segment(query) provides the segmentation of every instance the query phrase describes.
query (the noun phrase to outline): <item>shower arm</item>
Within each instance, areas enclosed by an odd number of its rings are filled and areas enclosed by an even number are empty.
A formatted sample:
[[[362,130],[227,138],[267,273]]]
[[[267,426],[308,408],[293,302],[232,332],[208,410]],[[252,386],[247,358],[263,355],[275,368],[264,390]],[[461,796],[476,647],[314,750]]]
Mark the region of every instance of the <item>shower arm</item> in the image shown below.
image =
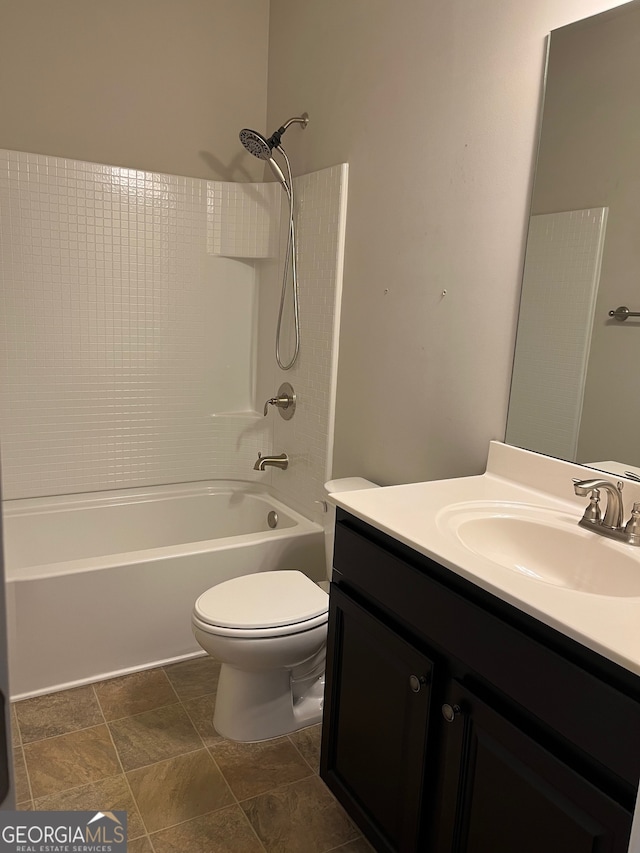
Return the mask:
[[[306,112],[301,115],[302,116],[290,118],[282,127],[279,131],[282,132],[286,131],[291,124],[296,123],[302,124],[305,128],[309,121],[309,117]]]
[[[267,140],[267,144],[272,148],[278,148],[279,150],[282,135],[284,134],[290,125],[296,123],[301,124],[305,128],[309,121],[309,117],[306,112],[299,116],[293,117],[288,120],[272,134],[270,138]]]

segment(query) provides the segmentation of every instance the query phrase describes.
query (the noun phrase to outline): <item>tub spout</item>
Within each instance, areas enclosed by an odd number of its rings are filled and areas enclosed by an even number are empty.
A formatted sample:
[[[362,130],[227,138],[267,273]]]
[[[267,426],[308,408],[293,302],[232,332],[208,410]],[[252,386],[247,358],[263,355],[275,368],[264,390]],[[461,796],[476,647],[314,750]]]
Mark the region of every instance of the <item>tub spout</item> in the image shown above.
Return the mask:
[[[284,470],[288,467],[289,461],[288,457],[286,453],[282,453],[276,456],[263,456],[259,451],[258,458],[254,465],[254,470],[260,471],[264,471],[267,466],[277,467]]]

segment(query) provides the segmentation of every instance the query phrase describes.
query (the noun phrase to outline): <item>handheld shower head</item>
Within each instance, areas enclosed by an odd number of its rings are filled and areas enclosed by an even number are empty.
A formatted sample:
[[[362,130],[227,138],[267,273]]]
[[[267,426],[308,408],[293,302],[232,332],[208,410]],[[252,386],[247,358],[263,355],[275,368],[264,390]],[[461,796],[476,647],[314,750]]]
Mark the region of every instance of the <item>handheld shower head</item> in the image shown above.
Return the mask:
[[[241,143],[248,152],[259,159],[266,160],[270,160],[273,146],[266,138],[256,131],[245,128],[240,131],[239,137]]]
[[[276,160],[271,155],[268,159],[269,165],[274,175],[284,188],[286,194],[290,199],[290,188],[282,170]],[[278,146],[279,149],[283,154],[285,150]]]
[[[277,129],[268,139],[258,132],[254,130],[247,128],[242,129],[239,134],[240,142],[247,151],[257,158],[268,161],[272,158],[272,151],[280,145],[281,138],[284,133],[292,123],[300,123],[304,128],[308,124],[309,118],[307,113],[304,113],[300,116],[291,118],[282,126]]]
[[[267,139],[257,131],[247,128],[240,130],[239,138],[244,148],[252,155],[268,163],[273,173],[284,189],[289,203],[289,216],[287,246],[284,263],[281,295],[276,334],[276,362],[281,369],[288,370],[295,364],[298,357],[300,345],[300,331],[297,268],[297,256],[294,214],[294,191],[291,167],[287,154],[281,144],[281,137],[292,123],[302,124],[303,128],[307,126],[309,119],[307,112],[300,116],[291,118]],[[293,311],[294,319],[295,343],[293,355],[287,363],[282,360],[280,354],[280,343],[283,312],[286,293],[289,262],[291,263]],[[288,182],[278,163],[273,156],[274,149],[278,151],[284,160],[288,175]]]

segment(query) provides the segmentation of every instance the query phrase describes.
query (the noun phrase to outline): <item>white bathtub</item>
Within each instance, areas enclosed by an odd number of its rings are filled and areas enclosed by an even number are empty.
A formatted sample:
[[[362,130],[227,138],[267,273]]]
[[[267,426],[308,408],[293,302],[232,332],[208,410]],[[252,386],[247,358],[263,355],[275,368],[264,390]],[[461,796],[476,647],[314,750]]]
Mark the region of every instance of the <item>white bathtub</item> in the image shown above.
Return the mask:
[[[284,568],[299,568],[318,582],[326,577],[322,528],[277,501],[251,483],[211,482],[4,502],[4,524],[11,693],[14,699],[57,690],[192,656],[201,651],[193,638],[190,621],[192,606],[199,594],[214,584],[246,573]],[[268,527],[267,516],[272,509],[279,515],[276,529]]]

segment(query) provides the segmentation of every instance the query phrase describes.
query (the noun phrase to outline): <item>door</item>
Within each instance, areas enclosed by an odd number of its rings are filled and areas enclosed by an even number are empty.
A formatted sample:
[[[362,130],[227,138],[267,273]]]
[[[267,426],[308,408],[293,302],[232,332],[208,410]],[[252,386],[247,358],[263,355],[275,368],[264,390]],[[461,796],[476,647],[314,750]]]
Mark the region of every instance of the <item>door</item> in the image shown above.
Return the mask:
[[[370,837],[377,849],[407,853],[418,849],[429,711],[430,688],[433,666],[430,660],[334,585],[331,591],[327,664],[327,687],[321,768],[321,776],[352,815],[356,815],[360,828],[369,827]]]
[[[442,709],[444,720],[443,785],[438,839],[435,848],[439,853],[595,853],[627,853],[632,816],[614,801],[475,696],[471,691],[453,681]]]

